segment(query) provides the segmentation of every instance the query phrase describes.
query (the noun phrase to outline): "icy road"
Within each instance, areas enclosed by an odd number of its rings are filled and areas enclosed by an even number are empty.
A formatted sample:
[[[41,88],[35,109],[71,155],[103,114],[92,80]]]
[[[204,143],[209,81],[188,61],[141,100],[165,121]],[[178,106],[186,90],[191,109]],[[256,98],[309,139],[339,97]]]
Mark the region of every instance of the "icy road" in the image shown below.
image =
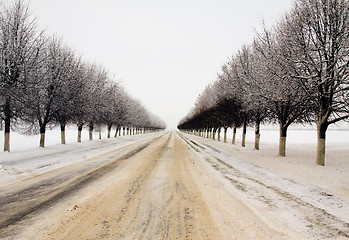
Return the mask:
[[[238,156],[234,156],[204,139],[172,131],[130,137],[123,141],[110,139],[94,145],[77,145],[73,148],[63,148],[59,151],[48,151],[43,154],[23,154],[15,159],[1,160],[3,174],[16,168],[16,172],[8,175],[6,184],[0,182],[0,239],[349,239],[349,205],[347,200],[318,187],[306,185],[285,177],[270,170],[259,167]]]

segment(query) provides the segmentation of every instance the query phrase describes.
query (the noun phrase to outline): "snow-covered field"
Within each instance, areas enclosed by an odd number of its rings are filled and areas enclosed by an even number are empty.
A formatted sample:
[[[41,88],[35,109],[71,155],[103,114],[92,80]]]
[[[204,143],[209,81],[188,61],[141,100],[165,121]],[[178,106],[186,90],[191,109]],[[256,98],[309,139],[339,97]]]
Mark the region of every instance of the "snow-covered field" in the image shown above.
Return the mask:
[[[0,183],[6,182],[10,176],[15,177],[35,174],[46,170],[43,166],[58,167],[71,161],[78,152],[85,151],[91,154],[91,149],[97,148],[107,143],[123,145],[136,140],[139,136],[124,136],[113,138],[115,131],[111,133],[111,139],[107,139],[107,133],[106,129],[102,129],[102,138],[100,141],[98,132],[94,132],[94,141],[88,141],[88,129],[83,129],[82,134],[82,143],[77,143],[77,128],[72,126],[67,128],[66,133],[66,145],[60,144],[60,131],[58,128],[46,131],[45,148],[38,147],[40,135],[26,135],[13,131],[11,133],[11,153],[0,152]],[[287,141],[287,161],[292,162],[296,162],[304,164],[313,165],[314,161],[316,146],[316,138],[317,134],[315,129],[290,128],[288,132]],[[349,157],[348,153],[349,145],[349,129],[344,129],[332,128],[327,131],[327,137],[326,141],[327,149],[327,155],[344,155],[339,158],[329,158],[326,163],[327,166],[332,166],[349,165]],[[261,142],[260,147],[262,151],[255,153],[264,156],[276,157],[278,148],[279,131],[276,126],[265,126],[261,131]],[[246,137],[246,147],[244,151],[251,151],[253,147],[254,137],[254,133],[253,128],[249,128]],[[241,143],[241,129],[237,129],[236,146]],[[73,149],[76,153],[70,155],[66,153],[63,157],[67,160],[62,161],[59,152],[71,152]],[[228,143],[231,142],[232,130],[228,128]],[[0,146],[3,147],[3,131],[0,131]],[[46,154],[53,154],[57,154],[57,158],[53,158],[47,159]],[[221,139],[223,139],[223,130],[221,134]],[[277,166],[280,163],[272,165]],[[34,164],[33,159],[36,159]],[[141,139],[146,135],[140,137]]]
[[[291,126],[287,134],[287,144],[299,144],[303,143],[305,144],[316,143],[317,139],[317,133],[314,126],[305,128],[301,126],[295,127]],[[25,151],[28,150],[38,148],[40,137],[39,135],[27,135],[21,134],[12,130],[11,135],[10,145],[11,152]],[[327,135],[326,144],[333,144],[337,143],[349,145],[349,128],[338,128],[334,126],[329,128]],[[279,136],[278,126],[262,126],[261,131],[261,144],[265,143],[278,144]],[[60,131],[57,127],[51,130],[47,130],[45,142],[45,146],[50,147],[60,144]],[[66,143],[68,144],[77,142],[77,127],[71,126],[66,129]],[[248,128],[246,137],[246,141],[254,141],[254,132],[253,128]],[[88,141],[88,129],[83,129],[82,134],[82,142]],[[236,142],[241,138],[242,129],[238,129],[237,131]],[[4,139],[3,137],[4,133],[0,130],[0,145],[2,148]],[[102,139],[105,139],[107,135],[106,129],[102,129]],[[228,128],[228,139],[232,139],[232,130]],[[94,132],[94,138],[96,141],[99,137],[98,132]],[[113,137],[115,132],[113,128],[111,135]],[[223,130],[221,135],[223,138]],[[0,159],[1,161],[1,154]]]
[[[287,144],[310,143],[316,144],[317,140],[317,135],[316,126],[305,126],[307,127],[299,126],[293,126],[291,125],[288,130],[287,135]],[[334,126],[330,126],[327,132],[326,137],[326,143],[330,144],[334,143],[347,144],[349,145],[349,127],[341,128]],[[261,143],[271,143],[278,144],[279,138],[279,131],[278,126],[274,125],[268,125],[266,126],[262,126],[260,131],[261,137]],[[253,128],[248,128],[246,138],[247,141],[254,141],[254,132]],[[237,140],[241,139],[242,130],[241,128],[237,130],[237,134],[236,136]],[[228,138],[232,139],[232,133],[231,129],[228,129]]]
[[[21,134],[15,131],[11,131],[10,141],[11,147],[10,145],[11,152],[24,151],[39,147],[40,135],[29,135]],[[55,128],[51,130],[47,130],[45,138],[45,146],[52,146],[60,144],[60,128]],[[76,127],[67,127],[66,132],[66,142],[67,144],[71,143],[75,143],[77,140],[77,136],[78,132]],[[88,141],[89,134],[88,129],[83,129],[82,134],[82,142]],[[4,135],[3,131],[0,131],[1,136],[0,141],[0,146],[3,146],[3,142],[4,140],[3,135]],[[104,128],[102,131],[102,139],[105,139],[107,134]],[[98,137],[98,132],[94,132],[94,139],[97,140],[99,136]],[[112,132],[113,137],[115,132]]]

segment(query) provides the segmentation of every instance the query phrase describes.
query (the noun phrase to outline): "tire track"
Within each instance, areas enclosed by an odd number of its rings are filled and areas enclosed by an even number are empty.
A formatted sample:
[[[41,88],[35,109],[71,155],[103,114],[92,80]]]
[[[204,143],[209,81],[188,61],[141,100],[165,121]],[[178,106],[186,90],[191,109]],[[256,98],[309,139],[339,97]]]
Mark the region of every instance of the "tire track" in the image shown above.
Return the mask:
[[[222,239],[210,214],[209,207],[203,199],[203,193],[198,188],[192,175],[194,156],[182,140],[175,132],[162,135],[148,146],[139,144],[131,151],[123,152],[123,158],[129,161],[125,161],[120,158],[114,169],[107,172],[78,192],[74,191],[56,204],[39,213],[39,210],[27,216],[26,221],[18,222],[11,226],[19,227],[20,231],[3,239],[63,239],[68,240],[79,239],[83,240],[94,239],[123,239],[127,240],[136,239]],[[7,228],[6,234],[10,233]],[[52,213],[58,215],[53,217]]]
[[[201,151],[205,156],[205,160],[214,168],[221,173],[223,177],[231,182],[237,190],[241,191],[241,193],[251,198],[255,199],[263,203],[272,209],[278,209],[282,206],[292,208],[294,212],[299,212],[299,216],[300,220],[305,222],[308,232],[312,232],[313,235],[323,238],[331,238],[341,236],[349,239],[349,223],[343,221],[335,216],[316,206],[294,195],[275,186],[265,183],[257,177],[255,176],[263,173],[253,173],[249,175],[241,171],[235,167],[233,160],[230,162],[225,161],[226,157],[223,153],[217,149],[206,144],[203,144],[215,152],[213,153],[205,150],[205,148],[201,147],[202,151]],[[182,135],[181,137],[186,140],[185,142],[196,151],[199,149],[196,146],[202,146],[197,141],[194,147],[193,144],[194,141]],[[223,154],[223,158],[216,157]]]
[[[134,147],[130,150],[128,145],[126,150],[121,151],[121,156],[118,149],[102,155],[104,159],[98,164],[93,164],[85,166],[83,169],[77,169],[52,178],[46,179],[18,192],[13,193],[0,197],[1,214],[0,227],[0,235],[10,235],[15,230],[15,226],[32,214],[46,209],[62,199],[74,193],[88,184],[99,179],[100,178],[116,168],[120,160],[126,160],[135,155],[163,136],[161,136],[144,143],[140,146]]]
[[[122,230],[115,239],[133,239],[137,240],[148,239],[198,239],[200,235],[204,235],[206,231],[197,220],[200,216],[207,221],[207,212],[196,212],[196,207],[202,206],[201,211],[206,208],[201,204],[199,195],[193,194],[197,191],[196,187],[192,182],[186,165],[187,153],[186,147],[178,137],[171,133],[167,140],[158,149],[160,150],[155,149],[156,154],[150,153],[148,155],[155,155],[153,160],[148,163],[148,167],[143,172],[134,182],[130,188],[130,192],[123,197],[126,199],[123,209],[119,213],[118,223]]]
[[[135,200],[135,196],[142,188],[144,184],[146,184],[147,180],[153,171],[159,161],[164,154],[167,149],[169,145],[170,140],[172,136],[172,132],[168,137],[164,144],[161,146],[160,150],[156,155],[156,156],[150,163],[140,176],[138,176],[132,183],[127,194],[123,197],[126,199],[124,206],[118,214],[117,223],[121,223],[128,212],[131,204],[134,204],[133,200]],[[122,239],[126,236],[128,231],[137,231],[136,238],[133,239],[143,239],[151,223],[152,218],[151,217],[154,210],[154,206],[150,203],[150,204],[141,210],[146,210],[147,214],[147,219],[141,223],[142,224],[135,229],[134,230],[134,226],[139,219],[140,207],[141,203],[138,201],[135,213],[123,232],[120,234],[118,239]]]

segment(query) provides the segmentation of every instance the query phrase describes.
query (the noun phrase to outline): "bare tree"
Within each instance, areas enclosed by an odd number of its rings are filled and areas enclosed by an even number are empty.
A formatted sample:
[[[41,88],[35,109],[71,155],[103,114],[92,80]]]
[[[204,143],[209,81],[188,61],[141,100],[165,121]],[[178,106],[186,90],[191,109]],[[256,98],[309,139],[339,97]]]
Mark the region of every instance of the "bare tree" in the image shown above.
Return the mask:
[[[264,33],[259,35],[257,40],[255,42],[255,47],[260,56],[264,60],[259,62],[265,70],[263,74],[263,78],[259,82],[259,89],[261,92],[259,96],[264,98],[265,106],[279,124],[280,128],[279,149],[279,156],[286,156],[286,144],[287,130],[290,125],[295,122],[303,122],[308,121],[308,117],[310,110],[309,100],[300,83],[294,80],[292,73],[292,68],[291,64],[288,60],[291,54],[288,50],[281,32],[276,29],[270,30],[270,31],[264,28]]]
[[[76,65],[74,73],[74,79],[76,79],[75,83],[76,83],[75,91],[72,105],[74,106],[72,110],[73,110],[72,118],[72,122],[76,124],[78,128],[77,142],[81,142],[81,135],[83,128],[84,124],[88,123],[89,109],[89,102],[90,96],[89,92],[90,88],[90,81],[89,81],[91,77],[94,73],[90,64],[84,63],[80,57]]]
[[[56,100],[54,104],[56,109],[53,113],[53,120],[60,125],[61,133],[61,143],[64,144],[66,143],[65,138],[65,131],[66,125],[72,121],[76,112],[75,108],[80,106],[77,105],[78,101],[79,94],[76,94],[76,90],[81,87],[81,83],[77,74],[77,70],[80,63],[80,59],[75,57],[73,51],[66,47],[63,47],[60,51],[61,56],[62,60],[65,59],[64,65],[61,66],[62,73],[60,77],[61,79],[61,86],[56,89],[59,99]]]
[[[88,83],[87,88],[87,101],[86,110],[87,112],[85,116],[88,123],[89,129],[89,140],[93,140],[93,133],[95,126],[103,124],[103,112],[108,106],[104,98],[107,89],[107,85],[109,80],[108,72],[100,65],[93,64],[89,66],[87,78]]]
[[[295,62],[294,78],[298,79],[314,107],[316,117],[318,140],[316,163],[320,165],[325,165],[325,145],[326,133],[328,126],[345,119],[349,118],[349,56],[349,2],[346,0],[298,0],[294,10],[286,16],[286,20],[287,26],[283,28],[283,32],[287,37],[288,48],[293,54],[289,62]]]
[[[118,118],[120,117],[122,110],[123,107],[122,102],[122,97],[124,97],[125,96],[121,93],[123,90],[118,84],[110,80],[106,87],[105,94],[103,97],[105,101],[105,107],[102,112],[102,122],[107,125],[107,132],[108,130],[107,138],[110,138],[111,131],[112,125],[116,125],[118,129]]]
[[[242,96],[242,101],[243,107],[250,117],[250,122],[253,123],[254,121],[255,129],[255,143],[254,148],[259,151],[260,139],[260,126],[262,121],[269,116],[269,111],[266,106],[266,102],[264,98],[264,93],[261,82],[264,82],[265,74],[262,61],[259,54],[255,50],[254,48],[250,46],[244,45],[237,55],[237,65],[238,73],[242,82],[241,86],[244,90],[244,94]]]
[[[222,68],[222,74],[218,77],[220,78],[222,91],[225,91],[226,98],[234,100],[235,104],[235,109],[230,110],[238,110],[235,115],[235,118],[233,124],[233,139],[232,143],[235,144],[235,140],[236,128],[241,126],[243,127],[242,134],[242,141],[241,145],[245,148],[245,142],[247,129],[247,125],[250,120],[250,114],[249,109],[245,107],[248,104],[245,102],[247,93],[245,85],[245,78],[242,74],[239,64],[237,55],[232,57]]]
[[[60,120],[62,125],[68,116],[64,116],[64,106],[71,96],[72,92],[68,93],[70,88],[69,83],[71,79],[70,71],[74,60],[71,52],[63,48],[60,40],[53,38],[46,43],[46,50],[42,52],[41,57],[43,59],[42,63],[30,71],[29,77],[26,86],[26,112],[24,119],[35,126],[35,121],[37,122],[40,134],[40,147],[45,147],[45,136],[47,124],[55,123],[55,120]]]
[[[30,18],[30,12],[27,5],[21,0],[20,0],[9,6],[1,5],[0,14],[0,95],[1,117],[4,121],[5,132],[4,151],[10,151],[10,137],[11,121],[18,117],[23,107],[20,92],[22,88],[22,84],[26,79],[26,71],[31,68],[33,64],[37,61],[38,54],[41,48],[42,43],[41,34],[37,34],[36,20]]]

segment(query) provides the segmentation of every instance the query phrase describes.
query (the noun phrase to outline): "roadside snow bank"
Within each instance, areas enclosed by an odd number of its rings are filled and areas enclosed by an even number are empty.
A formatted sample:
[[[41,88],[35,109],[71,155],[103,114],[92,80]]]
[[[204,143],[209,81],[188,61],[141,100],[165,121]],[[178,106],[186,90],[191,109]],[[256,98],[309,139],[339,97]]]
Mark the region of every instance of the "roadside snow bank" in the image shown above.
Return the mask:
[[[20,181],[40,174],[72,164],[75,164],[87,160],[103,153],[129,145],[141,140],[153,137],[156,135],[162,133],[151,133],[153,134],[132,135],[106,139],[87,141],[80,143],[76,143],[53,145],[42,148],[38,147],[23,151],[4,152],[0,152],[0,186],[8,185],[16,181]]]
[[[204,155],[203,159],[221,174],[227,180],[233,192],[262,217],[268,216],[268,220],[282,225],[287,229],[306,235],[305,239],[312,239],[309,234],[316,238],[342,239],[343,236],[349,236],[349,147],[346,143],[336,144],[332,143],[327,146],[326,166],[322,167],[315,164],[316,144],[288,144],[285,158],[277,156],[278,150],[278,144],[261,143],[261,151],[253,150],[254,142],[247,142],[246,147],[242,147],[238,144],[225,143],[185,134],[188,144],[200,154]]]

